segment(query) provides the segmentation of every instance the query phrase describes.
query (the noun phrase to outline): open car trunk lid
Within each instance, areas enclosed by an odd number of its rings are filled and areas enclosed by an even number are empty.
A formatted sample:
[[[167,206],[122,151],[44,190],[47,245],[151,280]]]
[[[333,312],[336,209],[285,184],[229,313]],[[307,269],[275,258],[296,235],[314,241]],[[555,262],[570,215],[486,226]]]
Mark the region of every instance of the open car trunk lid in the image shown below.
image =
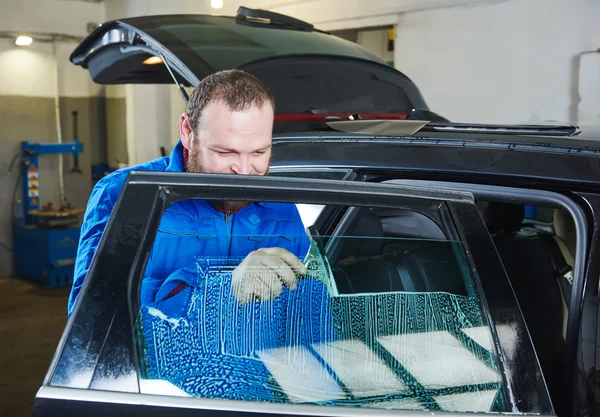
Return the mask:
[[[235,17],[196,15],[164,15],[139,17],[110,21],[100,26],[78,45],[70,57],[71,62],[88,70],[93,81],[100,84],[159,84],[176,82],[180,85],[195,87],[201,79],[216,71],[237,68],[255,75],[265,83],[275,97],[278,113],[315,115],[337,113],[395,113],[401,118],[413,108],[428,108],[419,90],[410,79],[358,45],[315,29],[311,25],[275,24],[267,19],[248,19],[239,14]]]

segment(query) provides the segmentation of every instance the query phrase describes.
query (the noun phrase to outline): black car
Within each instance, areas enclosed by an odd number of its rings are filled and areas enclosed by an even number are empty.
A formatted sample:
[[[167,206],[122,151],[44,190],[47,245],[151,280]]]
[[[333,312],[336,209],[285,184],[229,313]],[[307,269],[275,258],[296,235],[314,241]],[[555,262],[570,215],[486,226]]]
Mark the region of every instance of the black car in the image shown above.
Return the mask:
[[[269,64],[321,60],[325,79],[340,61],[356,64],[357,77],[375,82],[369,87],[352,83],[343,91],[354,98],[370,94],[372,106],[331,107],[325,92],[303,91],[307,100],[291,100],[282,113],[308,115],[337,113],[344,120],[320,119],[279,120],[274,132],[273,166],[268,177],[134,172],[128,177],[45,380],[36,397],[33,416],[64,416],[254,414],[331,416],[448,413],[591,416],[596,414],[597,327],[599,271],[600,138],[571,126],[496,126],[457,124],[441,120],[366,120],[371,113],[406,114],[417,108],[427,110],[415,86],[396,71],[360,58],[316,56],[256,57],[240,66],[256,70],[284,104],[286,95],[277,95],[278,77],[287,77],[288,71],[273,71],[275,81],[269,85]],[[172,318],[140,305],[139,287],[163,212],[171,203],[186,199],[218,199],[297,203],[311,242],[302,292],[288,292],[286,302],[246,312],[198,305],[186,318]],[[73,55],[75,63],[85,63],[96,81],[117,82],[123,69],[130,68],[117,52],[143,43],[170,64],[147,77],[167,83],[170,68],[182,84],[187,70],[199,79],[206,74],[168,52],[178,45],[172,38],[160,38],[163,29],[147,26],[144,34],[130,23],[111,23],[86,39]],[[317,33],[300,23],[278,16],[248,19],[245,10],[228,24],[252,29]],[[198,276],[225,289],[231,265],[198,256]],[[117,58],[94,61],[94,54],[111,53],[112,30],[120,43],[113,51]],[[390,75],[390,96],[376,94],[383,75]],[[320,303],[304,303],[303,295],[320,292]],[[274,337],[246,337],[247,327]],[[218,300],[229,302],[221,291]],[[415,119],[427,115],[416,110]]]

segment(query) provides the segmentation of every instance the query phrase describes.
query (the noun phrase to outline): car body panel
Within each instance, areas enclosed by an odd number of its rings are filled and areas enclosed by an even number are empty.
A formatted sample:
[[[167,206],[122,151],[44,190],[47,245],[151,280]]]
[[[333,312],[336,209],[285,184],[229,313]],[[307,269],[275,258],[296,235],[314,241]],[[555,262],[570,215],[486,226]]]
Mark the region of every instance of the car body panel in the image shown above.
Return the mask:
[[[299,135],[278,136],[274,137],[273,165],[295,167],[350,167],[378,172],[389,170],[401,173],[408,178],[428,179],[443,176],[449,181],[470,179],[510,186],[522,184],[522,186],[545,183],[550,184],[559,182],[568,183],[572,190],[598,190],[598,176],[600,172],[600,150],[574,139],[500,136],[492,135],[462,135],[418,134],[414,136],[397,138],[367,137],[363,135],[323,134]],[[567,146],[571,140],[573,146]]]

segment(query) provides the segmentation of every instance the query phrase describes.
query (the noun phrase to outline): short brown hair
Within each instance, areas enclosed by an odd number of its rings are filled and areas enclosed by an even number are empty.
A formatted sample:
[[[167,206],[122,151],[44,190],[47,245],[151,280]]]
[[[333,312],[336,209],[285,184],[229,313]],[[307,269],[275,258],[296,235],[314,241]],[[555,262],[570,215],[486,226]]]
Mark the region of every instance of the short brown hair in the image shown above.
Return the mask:
[[[186,108],[186,112],[189,117],[189,125],[195,133],[198,127],[203,110],[208,103],[213,100],[220,100],[224,102],[231,111],[243,111],[254,105],[261,108],[265,103],[270,103],[274,111],[275,105],[273,96],[264,84],[256,77],[246,72],[238,70],[224,70],[212,74],[204,78],[195,89],[188,101]]]

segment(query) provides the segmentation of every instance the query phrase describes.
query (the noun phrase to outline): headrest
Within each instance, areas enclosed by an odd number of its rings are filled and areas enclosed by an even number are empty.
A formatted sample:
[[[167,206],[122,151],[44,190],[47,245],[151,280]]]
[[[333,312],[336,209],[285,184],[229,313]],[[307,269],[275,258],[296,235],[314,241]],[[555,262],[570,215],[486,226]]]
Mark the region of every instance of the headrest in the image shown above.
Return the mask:
[[[432,242],[419,242],[419,246],[405,252],[402,262],[408,273],[411,279],[409,284],[404,287],[409,291],[426,292],[447,292],[462,295],[466,295],[465,281],[460,267],[457,260],[455,251],[452,242]]]
[[[576,253],[576,226],[573,217],[567,212],[563,210],[556,210],[554,216],[553,224],[558,237],[562,238],[570,252],[573,257]]]
[[[339,260],[352,256],[373,256],[381,254],[384,235],[383,226],[380,218],[374,213],[367,210],[362,210],[353,226],[349,228],[347,233],[343,239]],[[358,237],[360,238],[354,239],[351,237]]]
[[[393,210],[378,212],[382,217],[382,223],[387,236],[401,238],[410,238],[433,239],[445,240],[446,236],[438,224],[433,220],[424,214],[410,209],[393,209]]]
[[[489,202],[483,207],[482,216],[491,235],[492,234],[509,234],[517,232],[521,229],[524,218],[525,212],[524,206],[519,204],[506,203],[502,202]]]

